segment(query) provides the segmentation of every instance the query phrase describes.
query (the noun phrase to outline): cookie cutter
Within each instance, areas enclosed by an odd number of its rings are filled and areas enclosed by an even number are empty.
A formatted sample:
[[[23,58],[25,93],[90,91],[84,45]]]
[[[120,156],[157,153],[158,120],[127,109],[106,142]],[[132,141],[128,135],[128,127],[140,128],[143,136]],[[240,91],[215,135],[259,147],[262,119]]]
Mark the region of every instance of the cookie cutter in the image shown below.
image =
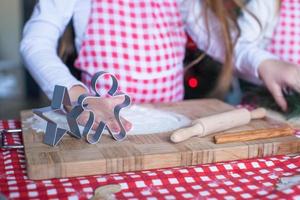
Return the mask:
[[[4,149],[19,149],[24,148],[24,145],[20,144],[6,144],[5,140],[5,136],[9,134],[18,134],[22,133],[22,130],[20,129],[2,129],[4,130],[0,130],[0,150],[1,148]],[[1,200],[1,196],[0,194],[0,198]]]
[[[66,115],[68,112],[66,108],[67,106],[72,107],[72,106],[67,88],[63,86],[57,85],[56,84],[54,91],[52,101],[50,106],[37,109],[32,109],[33,113],[45,120],[47,121],[47,124],[44,137],[43,142],[51,146],[56,146],[61,140],[65,134],[68,134],[77,138],[81,138],[81,136],[80,132],[75,132],[66,130],[66,129],[60,127],[59,128],[57,123],[45,115],[46,113],[51,112],[56,112],[60,114]],[[68,124],[69,126],[70,128],[70,124]]]
[[[64,135],[69,134],[69,135],[78,139],[85,137],[87,142],[91,144],[94,144],[99,142],[105,130],[107,130],[114,140],[120,141],[126,138],[127,133],[121,121],[120,112],[123,108],[127,107],[131,104],[131,100],[129,96],[125,93],[118,91],[118,82],[116,78],[113,74],[106,72],[102,71],[95,74],[92,79],[91,83],[91,87],[95,95],[84,94],[79,97],[76,104],[72,106],[70,99],[68,91],[66,87],[57,85],[54,90],[51,106],[46,107],[37,109],[33,109],[33,113],[37,115],[43,119],[47,121],[47,125],[43,142],[51,146],[56,146],[60,142]],[[113,109],[113,113],[114,117],[120,128],[120,132],[113,132],[106,122],[100,121],[94,133],[92,130],[92,128],[95,123],[95,117],[96,115],[93,110],[89,109],[88,105],[88,100],[92,98],[98,100],[103,98],[100,92],[96,87],[98,80],[108,74],[112,81],[111,88],[107,91],[108,98],[119,97],[121,96],[125,99],[121,103],[116,105]],[[44,114],[48,112],[54,112],[52,111],[65,115],[67,120],[69,130],[57,126],[59,125]],[[87,122],[83,125],[83,129],[81,132],[78,119],[84,112],[89,114]],[[67,107],[72,108],[69,112]]]
[[[77,104],[74,108],[69,114],[70,117],[67,118],[68,121],[72,121],[73,131],[79,131],[79,126],[75,119],[79,117],[83,111],[89,111],[89,118],[84,129],[82,134],[86,139],[88,143],[93,144],[97,143],[106,129],[109,133],[115,140],[120,141],[126,138],[127,133],[121,121],[120,112],[123,108],[127,107],[131,104],[131,100],[129,96],[125,93],[118,90],[118,82],[116,77],[110,73],[101,71],[101,72],[96,73],[93,77],[91,81],[91,88],[95,95],[84,94],[79,97]],[[113,114],[116,121],[120,128],[120,131],[117,133],[113,132],[109,126],[104,121],[100,121],[98,126],[94,133],[91,130],[92,127],[95,121],[95,113],[88,108],[88,99],[101,99],[102,97],[101,93],[97,89],[96,87],[98,80],[105,76],[105,75],[109,75],[112,81],[112,85],[106,94],[110,97],[122,97],[125,99],[121,103],[116,105],[113,110]]]

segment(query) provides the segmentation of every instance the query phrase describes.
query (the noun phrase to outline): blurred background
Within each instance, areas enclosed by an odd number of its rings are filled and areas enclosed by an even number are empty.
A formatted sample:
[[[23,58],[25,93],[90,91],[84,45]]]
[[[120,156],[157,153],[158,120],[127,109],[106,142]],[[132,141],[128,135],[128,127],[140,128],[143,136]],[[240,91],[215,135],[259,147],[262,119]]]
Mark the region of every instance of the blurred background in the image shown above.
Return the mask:
[[[49,105],[49,101],[41,91],[31,76],[27,73],[19,53],[19,45],[22,35],[22,30],[25,23],[30,17],[36,0],[1,0],[0,3],[0,86],[0,119],[15,119],[19,118],[20,111],[33,108]],[[197,63],[185,73],[185,99],[198,98],[205,97],[211,90],[215,84],[217,76],[220,70],[221,65],[207,56]],[[186,66],[203,54],[198,50],[190,39],[187,46],[187,51],[185,61]],[[72,66],[73,61],[76,57],[76,53],[73,48],[68,48],[67,51],[60,54],[63,60],[68,66]],[[240,95],[238,84],[233,84],[233,91],[226,100],[234,104],[239,103]],[[71,24],[69,25],[60,43],[72,43],[74,37]],[[77,71],[72,71],[76,77],[80,76]],[[71,47],[74,44],[63,44]]]
[[[22,28],[26,20],[30,17],[35,1],[33,0],[1,0],[0,3],[0,72],[0,119],[7,119],[18,118],[20,110],[36,107],[46,104],[47,100],[43,94],[39,90],[35,83],[25,69],[22,62],[19,52],[19,43],[21,39]]]

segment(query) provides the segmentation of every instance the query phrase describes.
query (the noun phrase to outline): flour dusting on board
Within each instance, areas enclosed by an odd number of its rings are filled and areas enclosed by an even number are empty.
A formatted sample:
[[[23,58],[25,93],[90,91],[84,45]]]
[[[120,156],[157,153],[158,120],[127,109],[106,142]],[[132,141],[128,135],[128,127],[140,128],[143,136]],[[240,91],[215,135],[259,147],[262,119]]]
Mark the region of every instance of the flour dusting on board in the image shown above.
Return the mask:
[[[132,123],[133,127],[128,133],[130,135],[138,135],[160,133],[167,132],[175,130],[182,127],[188,126],[191,122],[191,120],[183,115],[172,112],[165,111],[161,111],[156,109],[143,107],[143,106],[134,105],[129,108],[123,109],[120,115]],[[30,124],[30,127],[37,132],[44,132],[46,125],[46,121],[45,121],[37,116],[34,116],[29,118],[24,122]],[[62,115],[54,112],[49,112],[45,114],[45,115],[57,123],[60,128],[69,129],[66,118]],[[84,129],[80,126],[81,131]]]

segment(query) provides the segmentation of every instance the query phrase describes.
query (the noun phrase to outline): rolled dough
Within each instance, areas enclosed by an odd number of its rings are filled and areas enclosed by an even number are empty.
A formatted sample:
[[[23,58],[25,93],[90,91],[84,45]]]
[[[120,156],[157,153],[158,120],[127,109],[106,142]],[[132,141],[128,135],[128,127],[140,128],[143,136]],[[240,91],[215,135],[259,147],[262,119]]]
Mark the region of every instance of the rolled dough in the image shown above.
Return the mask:
[[[182,115],[173,112],[161,111],[160,110],[136,105],[133,105],[129,108],[123,109],[120,115],[132,123],[133,127],[128,133],[130,135],[135,135],[152,134],[173,131],[182,127],[190,125],[191,121],[190,119]],[[46,125],[46,121],[35,115],[32,117],[27,119],[24,123],[29,123],[30,127],[37,132],[44,132]],[[68,130],[69,129],[67,123],[65,116],[54,112],[51,112],[44,114],[48,117],[57,123],[59,127],[64,128]],[[82,131],[84,127],[80,127]]]

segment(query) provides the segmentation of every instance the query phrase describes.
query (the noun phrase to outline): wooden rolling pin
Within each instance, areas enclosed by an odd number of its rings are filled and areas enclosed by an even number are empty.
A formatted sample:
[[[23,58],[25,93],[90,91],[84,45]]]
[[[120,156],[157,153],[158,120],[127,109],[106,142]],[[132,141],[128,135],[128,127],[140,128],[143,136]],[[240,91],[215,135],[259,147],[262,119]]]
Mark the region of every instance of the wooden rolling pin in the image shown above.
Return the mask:
[[[214,133],[227,130],[236,127],[248,124],[252,119],[260,119],[266,117],[266,110],[263,108],[259,108],[249,112],[246,108],[241,108],[226,112],[197,119],[193,121],[190,127],[180,129],[176,131],[172,134],[170,138],[172,142],[176,143],[184,141],[194,136],[200,136],[200,137],[208,135]]]

